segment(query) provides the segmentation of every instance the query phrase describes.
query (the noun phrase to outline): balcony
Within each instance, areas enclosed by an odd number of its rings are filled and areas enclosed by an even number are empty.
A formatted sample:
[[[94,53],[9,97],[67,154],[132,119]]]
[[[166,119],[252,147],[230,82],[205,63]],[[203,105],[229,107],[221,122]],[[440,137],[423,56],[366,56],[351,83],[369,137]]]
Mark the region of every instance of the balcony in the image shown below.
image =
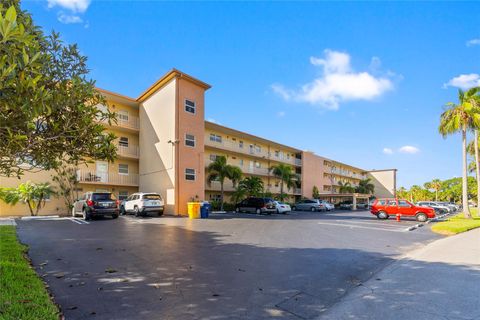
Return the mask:
[[[254,148],[250,148],[250,146],[244,144],[243,147],[240,147],[239,143],[235,143],[230,141],[223,141],[221,142],[211,141],[209,137],[206,137],[205,141],[205,145],[224,150],[234,151],[233,152],[255,156],[263,158],[268,158],[268,152],[266,152],[263,148],[259,151]]]
[[[107,185],[137,186],[138,186],[138,174],[134,174],[130,173],[128,175],[124,175],[116,173],[108,172],[110,173],[100,173],[95,171],[89,170],[77,170],[77,178],[80,183],[92,184]]]
[[[117,153],[119,157],[132,158],[138,159],[139,157],[139,146],[130,144],[127,146],[117,144],[116,146],[117,148]]]
[[[248,174],[252,174],[257,175],[268,176],[272,174],[269,174],[269,169],[267,168],[261,168],[246,166],[241,166],[238,164],[232,163],[228,161],[226,162],[231,165],[237,166],[241,169],[243,173]],[[205,166],[207,166],[214,161],[208,158],[206,159],[205,160]]]
[[[138,132],[140,126],[140,122],[138,117],[134,116],[130,116],[129,115],[127,119],[121,118],[120,119],[117,115],[117,121],[112,121],[111,125],[110,126],[115,128],[126,129],[130,131]],[[107,121],[101,120],[99,120],[107,125],[108,125]]]
[[[218,181],[212,181],[210,184],[206,183],[205,188],[205,190],[210,191],[220,191],[221,189],[220,182]],[[232,182],[227,180],[225,180],[224,185],[224,191],[227,192],[232,192],[236,190],[233,186]]]

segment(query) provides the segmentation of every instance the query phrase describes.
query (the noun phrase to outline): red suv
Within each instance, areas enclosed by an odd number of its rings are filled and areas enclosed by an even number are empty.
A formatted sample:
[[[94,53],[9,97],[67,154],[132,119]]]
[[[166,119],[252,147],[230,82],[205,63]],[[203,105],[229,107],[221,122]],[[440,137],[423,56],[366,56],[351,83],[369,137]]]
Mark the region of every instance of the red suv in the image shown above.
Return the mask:
[[[389,216],[399,214],[403,216],[408,216],[415,217],[417,221],[424,222],[429,218],[435,218],[435,212],[433,208],[417,206],[413,204],[406,200],[401,200],[394,198],[387,198],[385,199],[376,199],[371,208],[371,213],[377,216],[378,219],[388,219]]]

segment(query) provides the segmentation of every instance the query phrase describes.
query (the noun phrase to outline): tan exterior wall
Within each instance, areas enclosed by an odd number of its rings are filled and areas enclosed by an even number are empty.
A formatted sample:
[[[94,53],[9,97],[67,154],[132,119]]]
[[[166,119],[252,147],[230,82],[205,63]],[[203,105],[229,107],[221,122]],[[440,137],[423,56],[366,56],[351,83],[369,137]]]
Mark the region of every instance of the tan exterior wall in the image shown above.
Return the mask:
[[[312,152],[302,152],[302,196],[308,198],[312,198],[312,193],[314,185],[318,188],[320,193],[325,192],[323,187],[330,184],[330,181],[324,175],[325,169],[324,162],[325,158],[316,155]]]
[[[174,78],[160,90],[149,97],[140,107],[140,122],[141,124],[139,137],[141,154],[139,161],[140,176],[139,177],[139,190],[145,192],[157,192],[161,194],[165,201],[165,213],[170,214],[175,214],[175,163],[176,159],[175,150],[176,146],[168,141],[174,142],[176,139],[176,120],[175,116],[176,100],[176,82]]]
[[[374,184],[375,188],[374,196],[378,198],[388,198],[396,196],[396,169],[392,169],[388,170],[384,170],[372,171],[368,172],[368,177],[372,179],[372,183]]]
[[[204,136],[204,95],[205,89],[193,83],[180,78],[177,83],[178,87],[177,116],[177,130],[176,137],[179,142],[177,146],[177,157],[178,161],[177,166],[178,173],[177,180],[177,203],[176,214],[187,215],[187,202],[194,200],[197,201],[204,200],[205,194]],[[195,102],[195,114],[185,111],[185,99]],[[195,135],[195,147],[185,146],[185,134]],[[185,172],[186,168],[195,170],[195,180],[186,180]]]

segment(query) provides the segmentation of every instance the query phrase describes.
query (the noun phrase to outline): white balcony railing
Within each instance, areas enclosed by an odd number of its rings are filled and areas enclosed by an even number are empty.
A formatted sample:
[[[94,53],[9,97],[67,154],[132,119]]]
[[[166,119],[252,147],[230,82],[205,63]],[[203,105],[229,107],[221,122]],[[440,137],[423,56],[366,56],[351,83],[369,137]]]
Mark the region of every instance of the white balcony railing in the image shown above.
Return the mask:
[[[139,156],[139,146],[130,144],[128,146],[124,146],[117,144],[117,151],[118,155],[129,157],[138,158]]]
[[[263,168],[251,167],[245,164],[242,166],[237,163],[232,163],[229,161],[227,161],[228,164],[237,166],[241,169],[243,173],[250,174],[260,175],[264,175],[266,176],[271,175],[268,168]],[[214,161],[208,158],[206,159],[205,160],[205,166],[207,166]]]
[[[225,140],[221,142],[211,141],[209,136],[207,136],[205,140],[205,144],[213,147],[223,149],[240,153],[252,155],[264,158],[268,158],[268,152],[262,148],[262,149],[259,150],[255,148],[255,146],[250,147],[250,145],[244,144],[243,143],[243,147],[240,147],[240,145],[237,141],[237,143],[230,141],[225,141]]]
[[[124,175],[116,173],[102,173],[94,171],[86,170],[77,170],[77,178],[80,183],[104,184],[107,185],[119,185],[138,186],[138,174],[134,174],[130,173],[128,175]]]

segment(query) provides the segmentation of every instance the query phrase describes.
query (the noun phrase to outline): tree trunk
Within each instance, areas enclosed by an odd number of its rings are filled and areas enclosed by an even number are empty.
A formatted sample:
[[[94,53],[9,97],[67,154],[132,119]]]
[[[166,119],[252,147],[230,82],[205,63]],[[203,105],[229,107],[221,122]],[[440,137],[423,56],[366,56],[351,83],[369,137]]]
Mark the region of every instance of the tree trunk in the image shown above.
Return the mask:
[[[438,189],[435,189],[435,201],[438,201]]]
[[[477,207],[478,209],[478,204],[480,200],[480,174],[479,157],[478,138],[478,130],[475,130],[474,133],[475,133],[474,140],[475,153],[476,169],[477,189]]]
[[[462,130],[462,159],[463,163],[462,178],[462,202],[463,210],[465,218],[469,218],[470,220],[471,216],[470,211],[468,205],[468,187],[467,172],[468,168],[467,163],[467,144],[466,137],[467,133],[466,131],[466,127],[464,126]]]
[[[221,186],[221,204],[220,211],[223,211],[224,203],[224,183],[222,180],[220,184]]]
[[[30,201],[26,200],[28,201],[26,201],[30,212],[31,216],[35,216],[35,214],[34,214],[32,206]]]
[[[282,202],[284,200],[284,196],[283,189],[284,184],[283,180],[281,180],[280,189],[280,198]]]

